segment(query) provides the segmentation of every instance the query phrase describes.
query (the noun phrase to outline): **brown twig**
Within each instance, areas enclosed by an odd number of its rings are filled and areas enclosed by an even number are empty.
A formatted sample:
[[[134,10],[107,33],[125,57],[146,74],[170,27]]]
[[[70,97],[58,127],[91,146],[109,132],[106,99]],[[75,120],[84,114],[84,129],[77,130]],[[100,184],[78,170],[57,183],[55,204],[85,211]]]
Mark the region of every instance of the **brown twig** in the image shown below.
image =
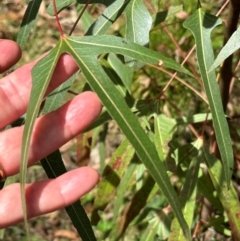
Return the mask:
[[[84,7],[83,8],[79,16],[75,22],[69,33],[69,36],[71,36],[75,28],[82,16],[86,9],[90,3],[91,0],[88,0]]]
[[[236,75],[235,77],[237,71],[240,67],[240,60],[238,60],[238,62],[234,70],[233,78],[232,78],[230,86],[229,93],[231,93],[233,89],[234,84],[236,79]]]
[[[191,90],[197,95],[205,102],[208,104],[208,100],[198,91],[192,86],[185,81],[181,78],[177,76],[176,72],[174,73],[172,73],[164,68],[165,67],[160,67],[155,65],[147,64],[150,66],[159,70],[164,73],[165,73],[170,76],[171,76],[171,78],[165,86],[161,93],[160,94],[160,95],[163,94],[170,85],[171,83],[174,79],[179,80],[177,81],[181,83]]]
[[[165,23],[161,23],[162,26],[164,31],[165,31],[179,52],[182,57],[185,61],[182,62],[182,65],[186,63],[187,62],[188,64],[190,69],[200,84],[201,82],[200,78],[198,78],[198,75],[195,69],[189,61],[189,58],[186,58],[186,54],[181,48],[177,41],[175,39],[172,33],[168,30],[168,26]]]
[[[226,113],[227,105],[227,104],[229,100],[230,86],[233,75],[232,67],[233,59],[233,55],[230,55],[224,62],[221,69],[221,78],[219,83],[222,100],[223,108]],[[228,17],[226,23],[226,32],[224,42],[225,45],[237,28],[240,12],[240,1],[238,0],[231,0],[231,4],[230,4]]]

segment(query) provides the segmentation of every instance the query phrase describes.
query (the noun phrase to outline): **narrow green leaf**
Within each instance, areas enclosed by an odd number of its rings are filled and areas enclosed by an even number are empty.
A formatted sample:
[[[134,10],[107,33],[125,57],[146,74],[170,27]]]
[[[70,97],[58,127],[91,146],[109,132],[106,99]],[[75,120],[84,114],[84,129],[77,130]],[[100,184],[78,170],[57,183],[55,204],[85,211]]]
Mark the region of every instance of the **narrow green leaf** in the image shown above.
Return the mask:
[[[152,24],[152,18],[145,5],[142,0],[132,0],[128,5],[125,11],[127,19],[126,26],[126,39],[127,39],[132,42],[137,43],[144,46],[148,44],[149,42],[149,32],[151,28]]]
[[[96,240],[96,238],[92,229],[91,224],[85,211],[80,201],[76,201],[76,202],[66,207],[65,209],[71,219],[72,222],[74,226],[78,232],[80,236],[83,241],[92,241]],[[67,172],[67,171],[62,160],[61,153],[57,150],[41,160],[41,163],[49,179],[55,178]]]
[[[174,213],[178,219],[187,238],[190,239],[190,234],[189,229],[182,215],[176,194],[169,180],[168,176],[164,167],[158,156],[156,149],[140,125],[137,119],[129,109],[121,95],[103,70],[96,57],[91,56],[90,48],[87,48],[89,53],[84,53],[85,48],[81,46],[82,42],[77,38],[66,38],[64,41],[64,50],[72,55],[80,67],[92,89],[97,93],[101,100],[108,110],[110,114],[122,130],[135,149],[138,155],[160,187],[167,198],[171,206]],[[86,37],[84,38],[95,40],[106,36],[95,36],[95,38]],[[115,38],[110,38],[112,45]],[[109,45],[109,41],[105,42],[105,46]],[[109,47],[107,51],[111,51],[111,47]],[[95,44],[99,45],[99,44],[96,40]],[[98,52],[93,50],[96,55]],[[142,56],[137,55],[140,59]],[[94,46],[92,41],[92,46]],[[100,45],[104,46],[104,44]],[[145,57],[145,61],[147,61]]]
[[[212,120],[212,114],[210,113],[203,113],[199,114],[196,114],[189,117],[180,117],[172,120],[178,125],[187,124],[191,124],[196,123],[203,122],[207,120]]]
[[[82,206],[80,201],[76,201],[76,202],[69,206],[65,208],[65,209],[69,216],[74,226],[78,232],[82,240],[96,240],[94,233],[91,227],[91,224],[85,211]],[[47,97],[42,114],[46,114],[59,108],[63,103],[64,98],[68,89],[75,79],[77,74],[75,74],[56,89]],[[67,172],[60,153],[58,149],[52,153],[46,157],[41,160],[41,163],[49,179],[55,178]]]
[[[228,125],[223,110],[219,87],[216,81],[216,77],[214,72],[208,73],[208,69],[209,69],[213,62],[213,52],[211,44],[211,40],[210,36],[211,32],[217,25],[221,24],[221,20],[215,16],[205,13],[199,8],[195,13],[188,18],[184,23],[184,26],[192,32],[196,41],[198,62],[206,93],[209,103],[210,108],[212,115],[214,128],[217,141],[222,159],[224,171],[224,177],[229,187],[231,178],[233,165],[233,154],[230,135]]]
[[[186,174],[186,178],[180,194],[179,199],[183,207],[182,209],[185,219],[187,222],[189,227],[193,226],[192,225],[194,214],[196,202],[197,188],[197,183],[199,171],[200,162],[198,158],[193,158],[193,159],[188,169]],[[171,226],[171,233],[168,240],[171,241],[185,241],[186,239],[183,235],[181,230],[179,224],[176,219],[174,219]]]
[[[24,221],[27,229],[27,214],[25,192],[25,187],[27,167],[28,159],[28,155],[30,147],[30,144],[34,123],[39,113],[40,107],[45,93],[50,81],[58,59],[61,52],[60,48],[62,43],[60,41],[57,46],[54,48],[52,50],[49,54],[39,61],[32,71],[33,81],[33,85],[31,94],[29,104],[27,111],[25,124],[22,141],[21,157],[20,172],[21,196],[24,216]]]
[[[121,79],[124,85],[128,91],[130,94],[131,92],[131,86],[133,75],[133,69],[130,67],[126,65],[124,65],[116,55],[112,53],[111,52],[108,56],[108,61],[109,63],[116,72]]]
[[[149,42],[149,32],[151,28],[152,24],[152,18],[145,5],[142,0],[131,0],[129,4],[127,6],[125,11],[127,20],[126,23],[126,39],[134,43],[138,43],[138,44],[143,46],[147,46]],[[132,67],[139,68],[142,66],[142,63],[138,63],[137,64],[135,60],[129,58],[125,58],[126,63],[128,63],[128,65]]]
[[[174,129],[175,131],[175,122],[170,119],[164,115],[162,114],[160,115],[154,115],[154,126],[155,140],[154,142],[156,146],[157,152],[158,150],[159,157],[161,161],[165,161],[166,158],[169,152],[169,148],[168,144],[170,140],[171,141],[173,134]]]
[[[57,62],[62,52],[61,49],[61,40],[56,47],[45,57],[38,62],[34,67],[32,71],[33,81],[33,85],[28,109],[26,119],[23,137],[23,141],[21,161],[20,172],[20,177],[22,200],[23,204],[26,208],[24,188],[25,181],[26,177],[26,173],[28,154],[30,141],[34,123],[36,118],[38,115],[43,98],[50,81]],[[68,207],[66,209],[74,225],[77,229],[83,240],[96,240],[89,221],[87,216],[83,208],[80,204],[80,202],[76,202]],[[42,160],[42,164],[47,175],[52,178],[57,176],[63,174],[66,170],[63,163],[62,163],[60,154],[56,152]],[[59,89],[63,89],[62,93],[56,95],[51,99],[49,100],[49,104],[44,108],[46,113],[55,109],[59,106],[60,99],[62,100],[63,96],[66,91],[65,86],[69,87],[69,81],[72,82],[74,78],[70,78],[68,82],[59,87]]]
[[[121,180],[125,170],[129,164],[135,152],[132,146],[128,141],[129,140],[125,139],[114,153],[109,162],[106,166],[103,172],[102,177],[103,178],[101,182],[100,182],[98,186],[98,190],[94,203],[94,209],[92,215],[92,224],[96,225],[98,222],[100,218],[98,214],[99,209],[100,210],[104,210],[108,203],[114,198],[116,191],[117,188]]]
[[[51,93],[50,93],[46,99],[42,113],[42,115],[46,114],[59,108],[63,103],[64,99],[66,95],[67,90],[68,90],[75,79],[77,74],[75,74],[72,76],[66,81],[57,88]]]
[[[238,28],[231,36],[227,43],[225,45],[220,52],[212,65],[209,70],[210,73],[212,71],[217,67],[227,58],[240,48],[240,28]]]
[[[219,198],[221,202],[228,217],[229,223],[231,227],[233,237],[237,240],[240,240],[240,207],[239,198],[233,185],[231,181],[229,186],[228,187],[226,180],[223,178],[224,174],[223,166],[222,166],[220,161],[210,154],[208,150],[204,148],[204,154],[208,167],[208,171]]]
[[[23,49],[25,45],[28,40],[30,34],[33,27],[35,26],[38,13],[42,0],[34,0],[30,1],[24,15],[19,32],[18,31],[17,42],[22,49]]]
[[[175,70],[193,76],[190,72],[175,61],[161,54],[146,48],[122,38],[114,36],[101,35],[99,36],[90,36],[78,37],[74,36],[72,37],[68,37],[65,39],[67,43],[79,52],[83,58],[92,56],[93,57],[104,53],[108,53],[112,52],[118,54],[124,55],[138,60],[143,63],[155,65],[159,65],[160,60],[162,65],[167,68],[170,68]]]
[[[119,76],[113,69],[108,61],[106,60],[101,59],[101,62],[100,62],[104,70],[108,76],[112,81],[118,90],[122,95],[124,97],[126,97],[127,93],[127,90],[124,84],[123,83],[123,82]]]
[[[118,18],[122,13],[124,11],[126,4],[124,4],[130,1],[128,0],[114,0],[116,1],[112,1],[107,7],[101,16],[91,25],[86,34],[87,35],[100,35],[106,33],[106,32],[109,28]]]

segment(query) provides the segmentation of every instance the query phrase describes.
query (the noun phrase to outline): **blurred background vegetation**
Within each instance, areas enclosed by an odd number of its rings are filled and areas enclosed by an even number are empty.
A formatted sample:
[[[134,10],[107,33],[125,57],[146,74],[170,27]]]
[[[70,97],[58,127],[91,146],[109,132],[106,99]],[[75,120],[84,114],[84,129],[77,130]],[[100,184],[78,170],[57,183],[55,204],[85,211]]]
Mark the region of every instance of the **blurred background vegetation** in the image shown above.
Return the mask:
[[[208,107],[204,100],[205,96],[197,64],[196,56],[193,52],[185,65],[195,76],[194,80],[190,77],[176,77],[163,94],[162,91],[168,83],[173,73],[161,66],[157,69],[145,66],[133,73],[131,89],[134,98],[149,101],[157,97],[161,98],[160,107],[162,111],[166,116],[174,118],[184,116],[191,116],[196,113],[207,113]],[[162,0],[143,0],[151,14],[176,8],[164,22],[156,26],[151,30],[149,47],[155,51],[159,51],[180,63],[183,61],[195,43],[192,34],[186,29],[182,25],[190,14],[197,9],[197,1],[187,0],[183,1],[177,0],[168,1]],[[60,149],[67,169],[72,169],[87,163],[102,172],[105,165],[123,139],[121,132],[113,120],[96,130],[80,135]],[[126,230],[121,240],[141,240],[148,221],[158,217],[162,219],[162,224],[158,231],[158,237],[154,240],[166,240],[170,223],[171,215],[165,199],[160,192],[156,192],[153,198],[141,209],[139,214],[134,216],[132,221]],[[44,1],[41,6],[36,27],[32,33],[31,37],[22,54],[22,58],[15,68],[28,62],[54,47],[59,37],[55,18],[48,15],[46,10],[50,1]],[[48,240],[61,241],[80,240],[64,210],[60,210],[53,213],[32,219],[29,223],[31,228],[32,240]],[[240,157],[239,144],[240,125],[239,94],[240,86],[239,81],[239,54],[234,56],[232,67],[234,71],[233,78],[234,86],[231,90],[231,97],[227,107],[227,114],[231,120],[229,121],[235,157],[234,181],[237,191],[239,188],[239,161]],[[211,206],[203,197],[199,197],[195,226],[196,235],[195,240],[231,240],[231,234],[228,225],[224,225],[224,220],[214,226],[209,220]],[[15,0],[0,0],[0,38],[16,40],[23,15],[29,1]],[[110,240],[108,236],[113,225],[112,220],[114,199],[100,215],[102,219],[94,229],[99,240]],[[89,19],[95,19],[104,11],[105,6],[101,4],[90,4],[80,22],[74,31],[74,35],[83,35],[89,25]],[[202,124],[185,125],[178,128],[174,141],[185,145],[194,141],[200,133]],[[207,0],[201,2],[203,10],[214,15],[221,11],[220,16],[224,24],[229,15],[229,6],[222,8],[226,1],[220,0]],[[69,33],[81,9],[71,5],[59,14],[61,24],[65,33]],[[142,181],[137,179],[139,173],[135,173],[123,197],[121,214],[132,199]],[[1,240],[7,241],[16,240],[24,240],[24,225],[20,224],[6,229]],[[215,29],[212,35],[212,43],[216,55],[224,44],[225,25],[223,24]],[[125,18],[123,14],[108,30],[108,34],[113,34],[119,36],[124,36],[125,30]],[[93,203],[97,190],[93,191],[81,199],[82,203],[90,217],[93,210]],[[30,168],[28,177],[30,181],[40,180],[46,177],[40,165]],[[85,84],[84,76],[79,75],[66,99],[71,98],[73,93],[80,93]],[[181,186],[182,180],[177,176],[171,175],[172,181],[177,188]],[[206,126],[206,131],[209,138],[207,141],[211,142],[211,127]]]

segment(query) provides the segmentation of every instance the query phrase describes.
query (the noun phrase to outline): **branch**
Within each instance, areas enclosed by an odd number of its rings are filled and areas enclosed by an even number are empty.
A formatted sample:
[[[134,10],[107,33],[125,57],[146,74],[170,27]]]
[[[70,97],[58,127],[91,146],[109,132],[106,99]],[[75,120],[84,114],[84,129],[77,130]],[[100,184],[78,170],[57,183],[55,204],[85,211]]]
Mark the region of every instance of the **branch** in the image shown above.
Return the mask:
[[[229,100],[229,93],[230,85],[233,74],[232,69],[233,55],[231,55],[225,60],[221,69],[221,78],[219,83],[223,106],[225,113],[227,108],[227,104]],[[230,9],[229,7],[229,12],[226,24],[226,31],[225,35],[224,44],[228,41],[232,34],[236,31],[240,12],[240,1],[238,0],[231,0]]]

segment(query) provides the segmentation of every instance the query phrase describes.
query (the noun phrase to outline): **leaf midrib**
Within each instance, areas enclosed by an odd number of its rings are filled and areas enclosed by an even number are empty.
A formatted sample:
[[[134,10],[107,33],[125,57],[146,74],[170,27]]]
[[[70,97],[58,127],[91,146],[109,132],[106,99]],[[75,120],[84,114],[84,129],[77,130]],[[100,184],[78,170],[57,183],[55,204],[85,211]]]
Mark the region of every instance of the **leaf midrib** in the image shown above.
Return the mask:
[[[171,192],[170,193],[167,185],[166,187],[165,181],[162,177],[161,171],[160,173],[159,171],[159,167],[157,167],[151,157],[151,156],[148,155],[148,151],[146,151],[145,147],[141,145],[141,143],[135,134],[129,126],[127,120],[126,122],[121,113],[112,101],[111,98],[108,98],[108,99],[115,108],[115,109],[119,115],[125,123],[125,124],[137,141],[139,145],[142,149],[145,155],[148,159],[149,160],[151,165],[153,166],[155,171],[155,175],[157,174],[160,179],[165,190],[168,194],[168,196],[171,200],[172,205],[174,205],[175,206],[175,210],[178,214],[178,217],[183,217],[181,212],[178,211],[178,207],[176,206],[175,205],[175,200]],[[67,45],[72,52],[79,60],[88,71],[96,82],[101,90],[102,90],[106,97],[108,97],[108,95],[107,93],[102,87],[99,83],[98,81],[87,66],[86,66],[84,62],[76,52],[71,46],[68,41],[69,39],[65,39],[65,41]],[[93,60],[97,61],[97,58],[94,58],[94,60],[92,56],[90,57],[85,57],[89,59],[88,60],[92,58]],[[157,151],[155,157],[158,158],[158,156]],[[186,228],[188,227],[186,223]],[[72,39],[70,40],[71,42],[72,40]],[[183,222],[185,221],[183,220],[182,220]]]
[[[201,41],[203,51],[202,51],[203,58],[204,62],[203,60],[205,71],[204,75],[205,74],[210,86],[209,75],[207,72],[207,68],[206,59],[205,49],[203,43],[203,36],[202,29],[200,26],[201,39],[200,37]],[[210,102],[211,102],[215,111],[215,113],[218,113],[214,100],[213,102],[214,96],[212,92],[212,88],[208,88],[209,93],[210,91],[211,97],[212,97]],[[217,129],[220,129],[220,133],[223,139],[224,139],[224,137],[220,123],[219,117],[220,116],[216,115],[216,118],[213,118],[217,120],[217,124],[219,128]],[[224,148],[225,151],[223,152],[227,153],[227,149],[224,140],[223,142],[221,138],[221,143],[223,144]],[[199,14],[200,23],[202,23],[202,18],[201,9],[199,9],[200,13]],[[223,170],[225,171],[226,174],[227,172],[227,170]],[[201,54],[201,51],[199,51],[200,52]],[[226,177],[228,176],[227,174]],[[226,156],[225,158],[227,158]]]

